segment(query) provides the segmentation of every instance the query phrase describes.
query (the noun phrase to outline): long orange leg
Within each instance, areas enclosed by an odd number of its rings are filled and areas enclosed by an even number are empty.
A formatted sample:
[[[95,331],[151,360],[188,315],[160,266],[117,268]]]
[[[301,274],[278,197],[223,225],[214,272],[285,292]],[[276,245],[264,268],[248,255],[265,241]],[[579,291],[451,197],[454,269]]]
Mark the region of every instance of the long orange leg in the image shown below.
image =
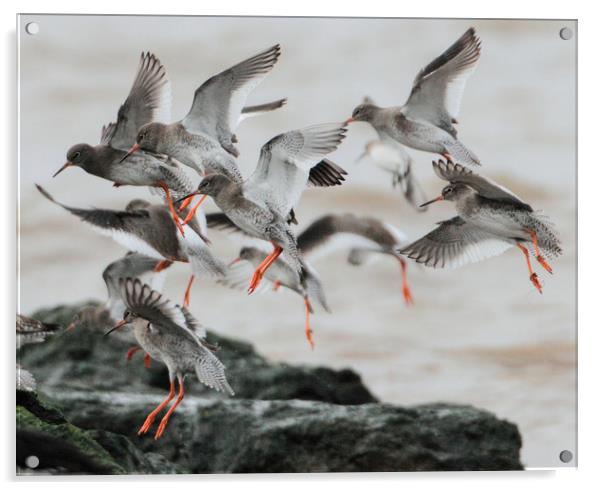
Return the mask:
[[[198,208],[206,198],[208,196],[204,195],[203,195],[197,203],[191,209],[185,218],[183,222],[184,226],[185,225],[190,221],[193,219]]]
[[[155,266],[153,270],[158,273],[164,270],[170,266],[171,266],[172,262],[173,261],[167,260],[160,260]]]
[[[181,212],[188,207],[193,200],[195,196],[193,195],[184,199],[178,209],[178,212]]]
[[[136,352],[142,349],[138,346],[134,346],[130,348],[129,348],[126,354],[126,360],[127,362],[131,361],[131,360]]]
[[[529,235],[530,234],[534,247],[536,255],[536,259],[545,270],[551,274],[552,274],[552,270],[551,266],[547,263],[541,254],[538,244],[537,236],[536,232],[532,230],[528,230]]]
[[[314,349],[315,344],[313,338],[313,332],[310,326],[311,305],[310,304],[308,298],[304,298],[305,308],[305,331],[306,337],[312,349]]]
[[[146,353],[145,352],[144,359],[144,366],[146,369],[150,369],[151,363],[151,358],[150,354]]]
[[[189,307],[190,301],[190,292],[195,276],[196,275],[192,274],[189,280],[188,285],[186,289],[183,302],[183,306],[187,308]]]
[[[157,440],[162,436],[164,432],[168,422],[171,416],[184,397],[184,386],[183,379],[178,375],[179,389],[179,393],[177,399],[169,409],[165,415],[162,419],[155,435],[154,439]]]
[[[405,302],[408,307],[414,304],[413,298],[410,291],[408,284],[407,275],[407,264],[405,260],[401,257],[397,257],[400,263],[402,271],[402,291]]]
[[[265,272],[280,255],[282,253],[283,249],[277,245],[273,244],[274,248],[273,252],[265,258],[255,271],[252,277],[248,290],[248,294],[252,294],[261,281]]]
[[[529,253],[528,249],[521,244],[517,243],[517,245],[524,255],[526,259],[531,282],[532,282],[538,291],[542,294],[542,287],[539,281],[537,274],[533,270],[531,265]]]
[[[138,431],[138,435],[146,434],[150,428],[159,412],[161,412],[164,408],[174,398],[175,394],[175,385],[174,380],[171,380],[169,393],[167,398],[152,411],[147,417],[144,423]]]
[[[160,181],[157,185],[162,188],[166,195],[166,199],[169,207],[170,213],[176,225],[182,236],[184,236],[184,230],[174,206],[171,197],[168,186],[164,182]]]

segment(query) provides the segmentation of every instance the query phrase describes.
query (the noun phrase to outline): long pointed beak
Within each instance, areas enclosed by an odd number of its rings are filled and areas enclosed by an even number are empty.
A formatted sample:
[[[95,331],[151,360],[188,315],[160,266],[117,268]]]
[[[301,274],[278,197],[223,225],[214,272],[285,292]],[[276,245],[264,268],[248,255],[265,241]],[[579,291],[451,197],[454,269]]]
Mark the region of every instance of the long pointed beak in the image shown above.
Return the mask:
[[[419,207],[424,207],[429,205],[435,202],[444,200],[444,198],[442,195],[435,198],[420,205]]]
[[[117,324],[104,334],[104,336],[108,336],[110,334],[114,331],[122,327],[128,323],[126,320],[122,320],[117,323]]]
[[[345,124],[349,124],[355,121],[353,117],[349,117],[345,122]]]
[[[74,164],[70,162],[66,162],[58,171],[54,173],[52,177],[54,178],[55,177],[64,170],[69,167],[74,166]]]
[[[235,264],[240,262],[242,258],[238,257],[236,258],[227,265],[230,267]]]
[[[134,153],[138,152],[141,148],[139,144],[137,143],[135,143],[128,151],[124,157],[120,160],[120,164],[121,163],[127,159],[128,157]]]
[[[196,191],[179,199],[174,202],[177,204],[178,204],[185,200],[195,196],[202,194],[198,191]]]

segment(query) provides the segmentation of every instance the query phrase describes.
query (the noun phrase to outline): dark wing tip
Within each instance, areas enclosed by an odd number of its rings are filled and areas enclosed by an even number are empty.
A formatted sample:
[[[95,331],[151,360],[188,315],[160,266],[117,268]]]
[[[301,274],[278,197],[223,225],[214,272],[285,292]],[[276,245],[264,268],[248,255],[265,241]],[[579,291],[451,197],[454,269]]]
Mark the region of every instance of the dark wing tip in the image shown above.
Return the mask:
[[[36,183],[35,185],[39,192],[45,197],[52,202],[56,202],[54,198],[40,185]]]

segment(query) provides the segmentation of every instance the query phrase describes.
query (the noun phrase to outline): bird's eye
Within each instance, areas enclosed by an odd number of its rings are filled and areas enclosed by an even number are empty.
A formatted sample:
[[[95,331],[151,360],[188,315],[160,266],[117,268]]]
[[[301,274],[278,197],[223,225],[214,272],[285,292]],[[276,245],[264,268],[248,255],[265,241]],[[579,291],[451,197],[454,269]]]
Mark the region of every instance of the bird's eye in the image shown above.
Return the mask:
[[[73,158],[74,160],[79,158],[80,156],[80,152],[78,151],[73,154]]]

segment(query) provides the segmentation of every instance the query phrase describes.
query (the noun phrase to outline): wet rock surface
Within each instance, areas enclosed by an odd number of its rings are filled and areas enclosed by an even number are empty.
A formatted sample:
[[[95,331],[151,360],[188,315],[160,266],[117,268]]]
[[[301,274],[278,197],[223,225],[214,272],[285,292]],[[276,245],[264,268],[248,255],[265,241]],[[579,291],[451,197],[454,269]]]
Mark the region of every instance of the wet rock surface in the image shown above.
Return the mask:
[[[153,437],[158,421],[148,434],[138,437],[137,432],[145,417],[167,395],[167,370],[154,360],[150,369],[144,369],[140,352],[128,364],[124,353],[135,343],[129,333],[103,336],[109,326],[91,323],[59,334],[45,343],[22,347],[18,360],[34,374],[38,382],[39,394],[17,392],[19,457],[24,458],[37,447],[47,463],[39,468],[54,473],[217,473],[280,472],[484,470],[523,469],[520,460],[521,437],[515,424],[495,418],[491,413],[468,406],[437,404],[403,407],[379,403],[354,371],[272,363],[260,356],[250,344],[210,333],[209,340],[220,345],[219,357],[227,367],[227,375],[237,395],[233,398],[208,390],[190,376],[187,380],[185,400],[175,413],[164,436],[156,442]],[[67,325],[82,305],[39,311],[35,317]],[[61,450],[43,454],[57,440],[61,441]]]

